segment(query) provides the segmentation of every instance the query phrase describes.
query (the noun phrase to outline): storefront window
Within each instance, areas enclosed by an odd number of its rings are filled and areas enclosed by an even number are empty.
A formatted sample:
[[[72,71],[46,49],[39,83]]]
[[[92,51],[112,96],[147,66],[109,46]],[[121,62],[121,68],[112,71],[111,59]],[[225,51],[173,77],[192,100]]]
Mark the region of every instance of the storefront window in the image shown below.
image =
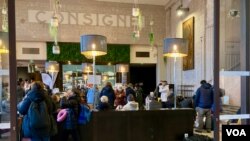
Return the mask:
[[[4,140],[8,140],[10,136],[10,88],[9,69],[9,38],[8,27],[8,17],[7,0],[3,0],[5,1],[0,1],[1,14],[0,19],[1,26],[0,27],[0,138],[2,138]]]
[[[77,87],[81,87],[85,85],[90,86],[90,88],[93,84],[93,73],[92,71],[88,72],[83,72],[83,70],[82,65],[63,65],[63,88],[64,90],[70,88]],[[113,86],[115,83],[115,66],[109,65],[96,65],[96,75],[95,84],[96,84],[101,87],[105,85],[106,82],[111,82]]]

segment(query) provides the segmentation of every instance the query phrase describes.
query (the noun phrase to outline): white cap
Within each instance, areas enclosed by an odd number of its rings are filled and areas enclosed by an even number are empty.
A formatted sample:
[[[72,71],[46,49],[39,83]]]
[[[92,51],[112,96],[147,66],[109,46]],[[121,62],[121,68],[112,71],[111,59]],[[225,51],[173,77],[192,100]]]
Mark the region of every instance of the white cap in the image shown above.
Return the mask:
[[[108,97],[106,96],[102,96],[100,99],[101,102],[104,103],[108,103]]]

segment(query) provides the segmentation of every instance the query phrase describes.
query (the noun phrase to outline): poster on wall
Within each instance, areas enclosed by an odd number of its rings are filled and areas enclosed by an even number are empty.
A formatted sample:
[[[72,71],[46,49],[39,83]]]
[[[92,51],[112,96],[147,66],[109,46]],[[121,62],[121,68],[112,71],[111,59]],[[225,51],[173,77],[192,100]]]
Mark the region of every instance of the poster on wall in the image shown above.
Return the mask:
[[[187,39],[188,41],[188,56],[183,58],[183,70],[190,70],[194,69],[194,17],[191,17],[191,18],[187,20],[184,22],[183,23],[183,38]]]

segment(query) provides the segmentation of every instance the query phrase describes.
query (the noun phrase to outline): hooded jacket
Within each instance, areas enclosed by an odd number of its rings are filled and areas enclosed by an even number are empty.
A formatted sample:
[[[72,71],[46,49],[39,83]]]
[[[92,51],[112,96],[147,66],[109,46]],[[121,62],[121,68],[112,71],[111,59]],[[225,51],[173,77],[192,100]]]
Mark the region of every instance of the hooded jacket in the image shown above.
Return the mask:
[[[29,107],[32,101],[36,102],[40,102],[44,100],[45,100],[48,107],[49,112],[52,113],[53,110],[52,101],[44,89],[37,89],[35,85],[27,94],[22,101],[18,104],[17,108],[20,114],[25,115],[26,115],[29,109]]]
[[[197,107],[209,109],[212,107],[213,103],[213,95],[214,95],[212,86],[208,83],[206,83],[202,85],[201,84],[200,89],[199,87],[196,93],[195,100],[195,107]]]
[[[53,107],[51,98],[49,97],[44,89],[38,89],[37,86],[35,86],[30,90],[29,90],[26,96],[17,106],[17,108],[20,114],[25,115],[27,115],[29,108],[32,102],[33,101],[38,103],[44,100],[45,100],[48,110],[48,112],[52,114],[53,110]],[[28,136],[33,138],[40,137],[46,137],[50,136],[50,129],[48,128],[43,128],[38,131],[30,130],[26,130],[27,133],[24,133],[24,135],[28,135]],[[22,128],[29,129],[29,127],[28,123],[23,122]]]

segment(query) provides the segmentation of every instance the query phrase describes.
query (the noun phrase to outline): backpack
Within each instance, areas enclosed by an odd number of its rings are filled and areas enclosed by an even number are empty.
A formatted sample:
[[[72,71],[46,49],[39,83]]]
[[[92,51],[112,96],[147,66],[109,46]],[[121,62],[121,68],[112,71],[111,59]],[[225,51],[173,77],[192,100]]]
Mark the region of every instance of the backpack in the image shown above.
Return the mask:
[[[51,123],[47,105],[45,101],[44,100],[40,102],[36,102],[32,101],[31,103],[28,111],[29,123],[28,123],[30,128],[32,129],[30,130],[35,129],[46,129],[46,128],[50,129],[50,123]]]
[[[77,118],[73,109],[69,108],[66,109],[67,113],[67,114],[66,118],[63,123],[63,128],[66,129],[76,129],[77,127]]]
[[[88,121],[89,123],[91,113],[89,109],[86,105],[82,104],[80,104],[80,110],[78,120],[78,124],[83,125],[87,123]]]

